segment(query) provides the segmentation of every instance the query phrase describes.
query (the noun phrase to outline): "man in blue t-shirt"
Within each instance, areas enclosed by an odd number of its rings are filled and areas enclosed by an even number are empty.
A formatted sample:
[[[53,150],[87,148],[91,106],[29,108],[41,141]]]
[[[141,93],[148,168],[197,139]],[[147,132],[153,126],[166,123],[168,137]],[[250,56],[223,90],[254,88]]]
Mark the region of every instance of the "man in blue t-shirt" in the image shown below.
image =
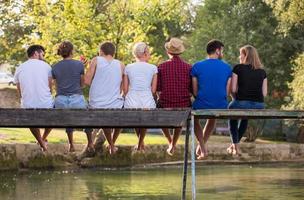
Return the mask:
[[[232,72],[230,66],[226,63],[222,61],[224,44],[217,40],[211,40],[207,45],[206,50],[208,55],[207,59],[198,62],[193,65],[191,72],[193,88],[193,92],[195,99],[193,103],[193,109],[226,109],[228,105],[227,98],[230,92],[230,85]],[[208,119],[203,130],[200,124],[199,119],[195,119],[194,124],[194,129],[197,139],[199,143],[196,149],[197,158],[201,159],[205,158],[208,154],[206,147],[206,144],[209,137],[214,130],[216,123],[216,119]]]

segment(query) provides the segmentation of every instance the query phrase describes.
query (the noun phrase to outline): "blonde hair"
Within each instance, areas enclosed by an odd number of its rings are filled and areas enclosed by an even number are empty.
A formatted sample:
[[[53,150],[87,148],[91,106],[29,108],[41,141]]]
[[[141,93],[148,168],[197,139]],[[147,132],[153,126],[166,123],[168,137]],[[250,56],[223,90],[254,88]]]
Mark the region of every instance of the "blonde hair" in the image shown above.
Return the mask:
[[[147,52],[148,46],[146,43],[142,42],[139,42],[135,43],[135,44],[133,48],[133,52],[132,50],[134,57],[139,58],[141,57]]]
[[[246,45],[242,47],[241,46],[240,52],[244,54],[245,55],[244,62],[243,64],[247,64],[251,65],[254,69],[258,69],[263,68],[263,66],[261,62],[257,51],[256,48],[250,45]]]

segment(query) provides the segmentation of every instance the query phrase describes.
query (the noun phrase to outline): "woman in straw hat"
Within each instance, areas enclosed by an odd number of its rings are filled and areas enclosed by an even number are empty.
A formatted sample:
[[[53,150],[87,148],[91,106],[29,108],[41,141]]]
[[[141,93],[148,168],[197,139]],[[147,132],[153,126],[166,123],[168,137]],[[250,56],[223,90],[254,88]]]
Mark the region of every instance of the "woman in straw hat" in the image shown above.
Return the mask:
[[[124,83],[123,83],[125,98],[124,108],[155,108],[156,106],[154,99],[157,87],[157,75],[158,71],[156,66],[148,63],[150,56],[149,48],[147,44],[143,42],[139,42],[134,45],[133,52],[136,62],[130,64],[125,67],[124,75]],[[146,128],[143,128],[135,130],[139,140],[138,145],[134,148],[139,151],[144,150],[144,139],[146,132]]]
[[[165,48],[170,60],[168,60],[159,65],[158,70],[158,79],[157,90],[159,93],[159,102],[158,106],[162,108],[187,108],[191,107],[191,78],[190,74],[191,70],[191,65],[182,60],[180,56],[185,50],[183,43],[183,41],[177,38],[171,38],[170,41],[165,44]],[[164,127],[163,132],[168,141],[169,145],[167,152],[169,155],[173,155],[179,137],[182,130],[181,128],[175,128],[173,131],[173,136],[171,137],[169,129],[165,128]]]

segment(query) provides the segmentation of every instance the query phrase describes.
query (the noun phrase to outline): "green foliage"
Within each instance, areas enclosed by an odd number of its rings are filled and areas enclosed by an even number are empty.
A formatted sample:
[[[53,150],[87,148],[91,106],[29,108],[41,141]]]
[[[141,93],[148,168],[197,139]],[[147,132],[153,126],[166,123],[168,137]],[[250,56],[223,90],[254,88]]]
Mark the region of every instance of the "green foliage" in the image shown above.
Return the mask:
[[[285,108],[292,109],[304,109],[304,84],[303,86],[304,80],[304,53],[297,57],[294,62],[294,71],[293,75],[294,79],[291,82],[289,86],[290,86],[290,94],[292,98],[290,99],[288,98],[285,100],[289,103],[288,104]]]
[[[291,63],[293,63],[293,80],[289,83],[290,95],[285,98],[287,104],[282,108],[297,109],[303,109],[304,105],[303,101],[304,99],[303,90],[304,54],[304,33],[304,0],[266,0],[267,3],[272,7],[275,14],[279,21],[279,31],[284,33],[285,38],[288,42],[289,46],[293,47],[293,55],[288,58],[292,58]]]
[[[48,62],[52,64],[60,59],[56,54],[57,45],[64,40],[70,40],[75,46],[75,56],[84,55],[89,58],[93,57],[97,54],[99,44],[104,41],[110,41],[114,42],[117,48],[117,52],[116,57],[127,63],[132,61],[131,47],[134,42],[141,41],[145,41],[151,46],[152,54],[152,62],[156,63],[164,57],[163,46],[166,39],[171,35],[180,36],[184,34],[187,30],[184,25],[191,21],[187,5],[189,0],[142,0],[144,1],[131,0],[31,0],[16,1],[13,3],[1,3],[1,7],[5,8],[2,15],[10,19],[14,19],[13,25],[15,29],[28,30],[27,27],[32,28],[26,32],[24,31],[18,35],[14,35],[11,31],[6,32],[12,34],[3,39],[4,42],[15,41],[17,36],[20,41],[20,46],[25,47],[30,44],[38,43],[46,47],[46,58]],[[19,55],[17,56],[7,56],[1,60],[8,62],[19,62],[25,59]],[[11,8],[10,6],[18,7],[19,11],[11,13],[16,14],[15,18],[7,14]],[[12,48],[19,54],[24,55],[24,48]],[[9,49],[0,49],[0,52],[9,52]],[[17,5],[8,5],[10,4],[19,4]]]
[[[0,2],[0,60],[0,64],[9,63],[15,65],[26,59],[23,45],[25,36],[31,32],[34,27],[31,25],[25,25],[23,19],[25,19],[25,15],[22,14],[23,8],[19,1],[13,1],[5,0]]]

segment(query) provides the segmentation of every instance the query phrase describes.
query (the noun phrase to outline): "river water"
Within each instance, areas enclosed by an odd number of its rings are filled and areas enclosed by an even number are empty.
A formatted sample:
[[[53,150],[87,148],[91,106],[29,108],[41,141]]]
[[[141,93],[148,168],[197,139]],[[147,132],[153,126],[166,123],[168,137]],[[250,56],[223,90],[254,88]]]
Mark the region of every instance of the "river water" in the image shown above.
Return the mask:
[[[163,168],[132,170],[89,170],[67,171],[38,171],[16,172],[0,172],[0,200],[15,199],[21,200],[34,199],[44,200],[55,199],[79,200],[77,199],[128,200],[175,200],[180,199],[181,193],[182,169],[178,167]],[[217,165],[197,167],[196,175],[197,187],[197,199],[202,200],[253,200],[257,199],[262,200],[300,200],[304,199],[304,164],[292,165]],[[189,173],[187,191],[188,199],[190,199],[191,192],[190,183],[191,178]]]

